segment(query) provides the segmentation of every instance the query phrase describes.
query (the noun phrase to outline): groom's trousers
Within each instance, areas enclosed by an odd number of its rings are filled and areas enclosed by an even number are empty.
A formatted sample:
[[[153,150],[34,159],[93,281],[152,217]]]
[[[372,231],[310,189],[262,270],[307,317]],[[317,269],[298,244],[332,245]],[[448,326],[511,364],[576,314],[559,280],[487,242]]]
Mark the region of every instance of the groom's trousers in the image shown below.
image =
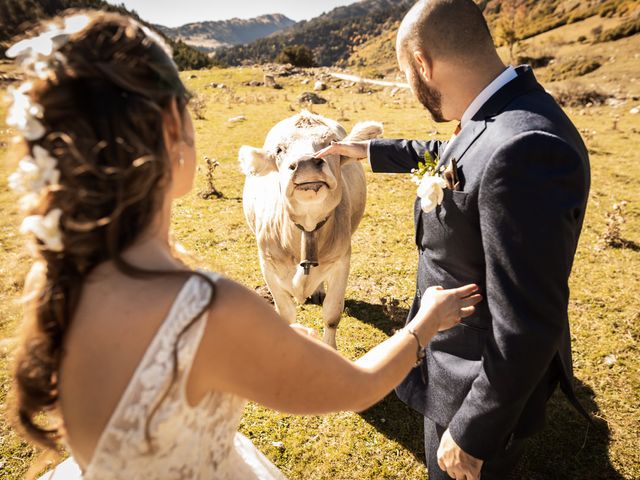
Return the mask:
[[[518,462],[522,456],[527,439],[526,438],[518,439],[514,438],[506,448],[498,453],[495,457],[488,460],[483,464],[481,475],[481,480],[509,480]],[[425,454],[429,476],[429,480],[449,480],[452,478],[441,470],[437,461],[437,452],[441,438],[447,428],[438,425],[431,420],[425,417],[424,419],[425,441]]]

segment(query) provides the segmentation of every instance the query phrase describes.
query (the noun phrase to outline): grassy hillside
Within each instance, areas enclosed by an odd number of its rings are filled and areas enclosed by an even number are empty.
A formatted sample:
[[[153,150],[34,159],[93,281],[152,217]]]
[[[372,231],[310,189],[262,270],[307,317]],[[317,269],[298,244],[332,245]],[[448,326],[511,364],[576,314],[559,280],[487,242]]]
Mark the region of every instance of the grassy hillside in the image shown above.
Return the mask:
[[[631,16],[640,11],[637,0],[514,0],[489,0],[484,12],[489,23],[499,35],[502,25],[513,17],[516,24],[519,39],[528,38],[560,26],[573,23],[595,15],[605,18]]]
[[[539,44],[549,38],[554,39],[553,35],[539,35],[542,33],[560,30],[563,36],[568,32],[567,42],[578,42],[581,36],[580,43],[589,49],[588,44],[595,42],[601,37],[609,35],[620,25],[629,25],[620,35],[628,36],[638,31],[637,24],[640,18],[640,3],[628,0],[591,0],[582,2],[576,1],[542,0],[492,0],[486,3],[484,12],[493,34],[496,44],[505,45],[503,32],[504,28],[505,16],[514,15],[513,23],[518,39],[514,50],[517,64],[518,57],[535,56],[536,52],[527,52],[527,46],[531,44]],[[397,73],[395,50],[396,32],[400,22],[395,22],[387,30],[359,45],[354,46],[353,51],[346,63],[349,68],[355,69],[367,76],[385,76]],[[586,30],[582,21],[591,17],[590,27]],[[509,60],[508,49],[504,48],[501,52],[507,61]],[[547,50],[555,50],[552,41]],[[528,41],[535,37],[532,43]],[[571,33],[579,32],[576,36]],[[596,30],[595,34],[590,30]]]
[[[605,30],[618,22],[597,17],[531,39],[530,48],[536,56],[548,51],[561,59],[590,52],[605,59],[600,68],[577,79],[555,84],[547,83],[547,69],[538,70],[545,85],[576,89],[595,87],[618,93],[621,100],[610,105],[583,106],[566,109],[588,143],[592,166],[592,186],[589,207],[571,281],[570,316],[578,397],[598,419],[598,429],[589,431],[581,418],[558,393],[551,402],[547,429],[534,438],[517,478],[529,480],[630,480],[640,478],[638,435],[640,428],[640,302],[640,199],[638,151],[640,147],[640,115],[629,112],[640,105],[640,35],[595,45],[576,42],[601,22]],[[260,146],[272,124],[301,108],[294,99],[307,88],[299,75],[278,79],[284,90],[244,86],[246,81],[263,79],[261,68],[231,68],[182,73],[189,87],[196,92],[203,105],[202,118],[195,121],[199,155],[217,159],[222,166],[215,173],[215,186],[226,195],[222,200],[204,200],[198,194],[206,189],[206,169],[201,163],[194,192],[178,202],[173,225],[175,236],[194,256],[195,265],[223,272],[250,287],[264,284],[258,264],[255,241],[244,221],[241,200],[243,180],[236,163],[237,149],[244,144]],[[308,417],[285,416],[250,403],[245,412],[240,429],[293,480],[425,479],[421,419],[391,396],[362,414],[348,413]],[[365,217],[353,240],[352,269],[346,296],[346,309],[338,334],[338,351],[353,359],[389,336],[402,325],[414,290],[416,258],[413,240],[412,209],[415,187],[405,175],[374,175],[367,170],[368,200]],[[4,254],[0,260],[0,410],[0,479],[18,480],[33,462],[35,451],[13,431],[4,413],[10,382],[9,365],[20,320],[18,297],[29,261],[17,230],[19,219],[15,195],[8,190],[5,180],[18,161],[10,149],[11,133],[0,120],[0,247]],[[313,110],[341,121],[348,128],[361,119],[383,120],[386,138],[449,138],[454,125],[435,125],[405,90],[392,97],[388,89],[372,88],[369,94],[344,82],[333,81],[322,95],[330,102]],[[299,321],[321,331],[321,311],[316,305],[299,307]],[[612,219],[613,206],[622,204],[623,223]],[[223,83],[229,88],[208,89],[210,82]],[[232,123],[228,119],[244,114],[246,122]],[[616,249],[605,243],[617,234]],[[0,75],[11,67],[0,63]],[[1,105],[0,119],[4,119],[6,106]]]
[[[584,21],[562,27],[524,41],[521,48],[521,54],[533,58],[554,58],[550,64],[536,69],[536,73],[551,91],[559,91],[577,87],[592,89],[620,99],[636,97],[640,95],[640,78],[638,78],[638,69],[640,65],[640,34],[610,42],[591,43],[596,36],[593,32],[614,30],[618,26],[625,23],[625,19],[594,16]],[[593,71],[582,75],[578,75],[580,68],[590,64],[596,67]],[[506,60],[507,54],[506,49],[502,47],[500,51]]]

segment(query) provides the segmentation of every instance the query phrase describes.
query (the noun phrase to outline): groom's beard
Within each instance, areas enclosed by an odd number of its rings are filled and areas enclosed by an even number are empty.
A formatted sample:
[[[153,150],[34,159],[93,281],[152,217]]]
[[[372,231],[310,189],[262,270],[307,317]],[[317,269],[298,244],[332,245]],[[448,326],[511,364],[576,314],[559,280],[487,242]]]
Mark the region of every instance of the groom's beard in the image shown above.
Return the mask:
[[[442,97],[440,92],[434,88],[431,87],[424,82],[419,73],[413,66],[413,74],[411,80],[413,90],[415,95],[418,100],[430,113],[434,121],[440,123],[448,121],[444,117],[442,111]]]

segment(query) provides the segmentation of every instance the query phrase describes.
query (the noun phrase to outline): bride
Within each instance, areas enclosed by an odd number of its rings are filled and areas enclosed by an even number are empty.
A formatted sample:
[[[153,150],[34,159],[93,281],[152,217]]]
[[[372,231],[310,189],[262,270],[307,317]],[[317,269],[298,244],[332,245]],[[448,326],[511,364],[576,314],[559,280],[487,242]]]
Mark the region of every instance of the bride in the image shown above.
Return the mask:
[[[402,380],[423,353],[423,347],[438,330],[449,328],[473,312],[480,298],[473,285],[451,290],[429,289],[418,315],[407,327],[353,363],[315,339],[308,329],[285,323],[265,301],[234,281],[209,272],[188,269],[173,253],[169,239],[172,201],[191,190],[196,168],[193,125],[187,107],[189,97],[163,40],[129,18],[102,12],[60,17],[44,27],[40,36],[20,42],[6,52],[24,67],[28,81],[14,92],[8,122],[20,132],[25,155],[9,184],[21,194],[20,205],[27,211],[21,230],[30,237],[35,260],[25,282],[26,312],[14,375],[18,421],[29,439],[50,449],[66,444],[83,479],[279,479],[284,477],[237,429],[246,399],[292,414],[320,414],[345,410],[362,411],[381,399]]]

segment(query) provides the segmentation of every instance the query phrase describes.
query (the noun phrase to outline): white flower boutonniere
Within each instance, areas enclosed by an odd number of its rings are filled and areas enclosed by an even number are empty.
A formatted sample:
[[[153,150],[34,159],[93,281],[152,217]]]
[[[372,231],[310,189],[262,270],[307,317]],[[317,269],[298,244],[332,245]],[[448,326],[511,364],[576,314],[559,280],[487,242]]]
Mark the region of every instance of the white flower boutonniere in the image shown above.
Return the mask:
[[[443,178],[436,176],[425,176],[418,188],[418,195],[421,199],[421,208],[426,213],[433,211],[436,207],[442,203],[444,196],[444,190],[447,186],[445,181]]]
[[[425,162],[419,163],[418,169],[412,170],[412,181],[418,185],[417,194],[421,201],[421,208],[426,213],[433,211],[436,207],[442,203],[444,196],[444,189],[447,188],[447,182],[442,178],[443,166],[438,172],[437,165],[439,162],[439,157],[434,158],[428,151],[425,154]]]

